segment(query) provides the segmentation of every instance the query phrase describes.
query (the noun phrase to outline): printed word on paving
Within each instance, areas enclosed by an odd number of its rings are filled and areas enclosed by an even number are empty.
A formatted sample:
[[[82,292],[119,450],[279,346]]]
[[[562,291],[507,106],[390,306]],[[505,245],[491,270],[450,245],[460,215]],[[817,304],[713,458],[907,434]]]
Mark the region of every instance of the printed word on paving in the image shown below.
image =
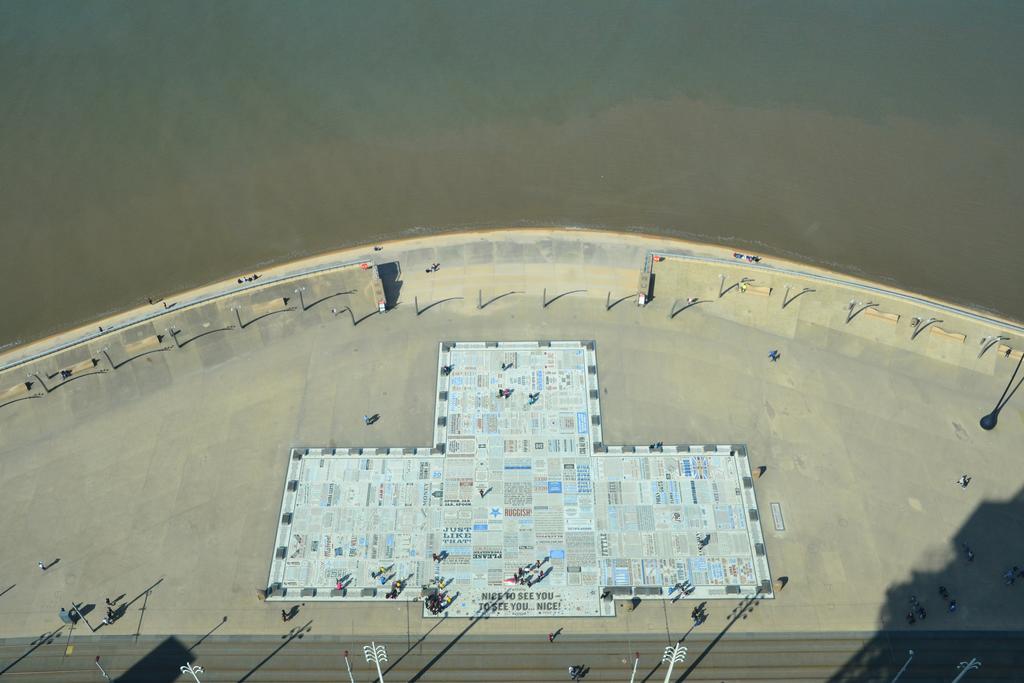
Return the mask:
[[[420,600],[425,616],[614,616],[617,599],[706,599],[773,594],[746,447],[732,444],[615,446],[603,444],[596,353],[594,342],[443,343],[440,348],[433,446],[397,448],[304,448],[291,450],[269,583],[269,600]]]

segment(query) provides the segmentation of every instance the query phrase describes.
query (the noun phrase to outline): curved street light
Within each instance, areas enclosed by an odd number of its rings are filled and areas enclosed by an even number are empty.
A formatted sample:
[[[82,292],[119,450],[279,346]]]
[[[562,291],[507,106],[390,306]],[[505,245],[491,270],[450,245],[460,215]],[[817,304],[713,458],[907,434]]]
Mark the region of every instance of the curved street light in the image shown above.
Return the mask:
[[[1010,392],[1010,387],[1013,383],[1024,359],[1024,353],[1022,353],[1017,365],[1001,396],[994,409],[988,414],[982,417],[980,421],[980,426],[986,430],[991,430],[996,426],[999,414],[1019,387],[1024,383],[1024,375],[1014,389]]]
[[[363,647],[364,655],[367,662],[375,664],[377,670],[379,683],[384,683],[383,675],[380,666],[381,662],[388,662],[385,645],[376,646],[374,641],[370,644]]]
[[[202,683],[198,677],[198,674],[205,672],[201,666],[195,666],[188,662],[185,666],[181,666],[180,669],[181,673],[186,674],[190,674],[196,683]]]
[[[672,671],[675,663],[681,663],[685,661],[687,653],[687,647],[678,642],[675,646],[666,646],[663,656],[662,662],[668,662],[669,666],[664,679],[664,683],[668,683],[671,678]]]
[[[961,669],[961,673],[951,682],[956,683],[959,681],[970,671],[981,667],[981,662],[975,658],[973,658],[969,661],[964,661],[960,662],[957,668]]]

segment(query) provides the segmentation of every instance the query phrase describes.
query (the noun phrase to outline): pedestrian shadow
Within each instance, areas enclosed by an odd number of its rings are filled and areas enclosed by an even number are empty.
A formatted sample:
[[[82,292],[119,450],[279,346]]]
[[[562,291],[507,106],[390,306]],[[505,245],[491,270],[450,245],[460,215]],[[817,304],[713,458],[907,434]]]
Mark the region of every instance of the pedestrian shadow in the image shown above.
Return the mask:
[[[43,634],[30,643],[30,648],[24,653],[5,667],[0,670],[0,677],[4,674],[33,653],[37,649],[42,646],[52,644],[56,636],[64,629],[64,624],[51,632]]]
[[[439,652],[429,661],[413,676],[409,679],[408,683],[415,683],[425,676],[432,667],[467,634],[469,630],[482,620],[489,618],[491,612],[499,605],[510,595],[514,594],[514,590],[509,589],[496,599],[480,607],[476,615],[472,617],[469,624],[459,633]],[[379,683],[383,683],[376,678],[373,680]]]
[[[292,620],[299,614],[300,610],[300,605],[294,605],[288,610],[282,610],[283,621],[287,622]]]
[[[312,619],[301,627],[291,629],[287,635],[283,636],[286,641],[282,643],[254,667],[239,679],[237,683],[244,683],[265,664],[284,648],[296,639],[302,639],[306,634],[312,630],[311,625],[313,621]]]

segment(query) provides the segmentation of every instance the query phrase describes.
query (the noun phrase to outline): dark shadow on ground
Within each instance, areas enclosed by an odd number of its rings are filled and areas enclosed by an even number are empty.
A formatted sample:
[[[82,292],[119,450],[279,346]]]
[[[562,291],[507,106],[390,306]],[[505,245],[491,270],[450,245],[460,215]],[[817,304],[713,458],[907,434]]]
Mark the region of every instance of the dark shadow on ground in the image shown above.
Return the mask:
[[[422,668],[415,675],[409,679],[409,683],[415,683],[425,676],[433,666],[453,648],[466,634],[471,629],[480,621],[488,618],[493,610],[505,600],[514,591],[508,590],[503,595],[491,602],[485,604],[480,607],[477,614],[471,618],[469,624],[459,633],[436,655]],[[373,680],[379,682],[377,678]]]
[[[13,668],[20,662],[32,654],[35,650],[44,645],[52,644],[57,636],[65,627],[62,626],[51,632],[43,634],[31,643],[29,649],[17,658],[4,666],[0,671],[0,677]]]
[[[389,310],[398,304],[402,287],[400,263],[395,261],[377,265],[377,271],[381,281],[384,292],[385,300],[385,309]]]
[[[296,639],[302,639],[306,633],[312,630],[311,625],[313,620],[311,620],[301,627],[291,629],[287,635],[283,637],[285,641],[269,654],[247,673],[239,679],[238,683],[244,683],[265,664],[289,644]],[[298,609],[293,606],[293,610]]]
[[[257,322],[271,316],[286,312],[296,311],[296,306],[287,306],[284,308],[268,312],[257,316],[246,322],[242,322],[238,309],[235,310],[238,321],[241,329],[245,329]]]
[[[152,349],[127,358],[119,363],[115,363],[107,351],[103,350],[102,352],[106,357],[112,368],[116,370],[125,365],[135,360],[151,354],[157,353],[169,350],[170,346],[163,347]]]
[[[953,558],[940,570],[916,572],[909,582],[891,585],[879,618],[884,627],[829,679],[830,683],[876,679],[891,680],[907,660],[908,650],[914,650],[915,656],[899,681],[951,680],[956,677],[959,662],[977,658],[984,663],[980,672],[967,674],[964,681],[997,680],[1023,680],[1020,673],[1024,668],[1024,578],[1017,578],[1013,585],[1007,585],[1002,575],[1013,565],[1024,566],[1024,494],[1024,488],[1008,501],[983,501],[971,517],[948,541]],[[1012,631],[986,632],[968,629],[965,620],[973,609],[982,612],[999,610],[1014,618],[1018,627]],[[915,615],[916,623],[907,624],[913,594],[927,613],[925,620]],[[939,586],[943,586],[957,605],[955,613],[948,612],[948,601],[939,596]],[[964,543],[974,552],[974,561],[968,561]]]
[[[188,663],[196,664],[190,657],[188,649],[175,637],[168,637],[122,674],[112,677],[116,683],[171,683],[180,679],[181,675],[180,667]]]
[[[418,304],[418,298],[414,298],[417,316],[421,315],[430,309],[440,304],[450,301],[463,299],[465,297],[458,296],[441,299],[427,305],[421,309]]]
[[[6,406],[20,401],[33,399],[42,397],[44,394],[36,394],[34,395],[30,395],[8,401],[8,402],[0,404],[0,409]]]
[[[178,341],[178,336],[181,332],[181,330],[171,330],[170,333],[174,339],[179,349],[184,347],[193,342],[203,337],[214,333],[231,330],[237,328],[232,323],[224,327],[208,330],[200,333],[182,342]]]

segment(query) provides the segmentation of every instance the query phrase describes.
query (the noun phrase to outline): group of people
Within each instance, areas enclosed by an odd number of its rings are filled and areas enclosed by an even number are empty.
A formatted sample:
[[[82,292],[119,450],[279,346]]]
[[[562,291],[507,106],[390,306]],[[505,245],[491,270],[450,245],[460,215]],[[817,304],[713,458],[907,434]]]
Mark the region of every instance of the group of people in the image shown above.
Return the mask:
[[[547,571],[542,571],[541,567],[548,558],[543,558],[523,567],[518,568],[514,575],[510,579],[506,579],[504,583],[523,585],[530,587],[536,583],[538,583],[547,575]]]
[[[694,627],[700,626],[702,624],[707,620],[708,614],[706,611],[706,603],[703,602],[693,608],[690,616],[694,623]]]
[[[446,592],[432,592],[426,596],[425,601],[428,610],[433,614],[437,614],[446,609],[452,602],[454,598]]]
[[[406,584],[404,580],[395,580],[392,584],[391,590],[385,595],[385,599],[397,599],[398,596],[404,588]]]
[[[450,375],[454,368],[454,366],[452,365],[446,365],[442,366],[441,371],[442,375],[446,376]]]
[[[733,255],[736,259],[754,263],[760,262],[761,257],[753,255],[747,255],[736,252],[734,252]]]
[[[429,274],[429,273],[436,272],[440,267],[440,263],[433,263],[430,267],[426,268],[425,272]]]
[[[669,590],[669,595],[676,591],[679,591],[682,597],[688,596],[695,590],[695,586],[688,579],[682,582],[678,582]]]
[[[1017,565],[1007,569],[1003,576],[1004,582],[1008,587],[1014,584],[1017,578],[1024,578],[1024,569],[1020,569]]]
[[[106,600],[106,615],[102,620],[101,624],[108,625],[114,623],[122,612],[121,608],[113,601],[108,598]]]
[[[914,594],[910,598],[911,610],[907,612],[906,619],[909,624],[917,623],[916,622],[918,618],[923,620],[927,617],[927,613]]]
[[[258,279],[261,275],[255,273],[250,276],[244,276],[237,279],[238,284],[245,282],[252,282]]]

